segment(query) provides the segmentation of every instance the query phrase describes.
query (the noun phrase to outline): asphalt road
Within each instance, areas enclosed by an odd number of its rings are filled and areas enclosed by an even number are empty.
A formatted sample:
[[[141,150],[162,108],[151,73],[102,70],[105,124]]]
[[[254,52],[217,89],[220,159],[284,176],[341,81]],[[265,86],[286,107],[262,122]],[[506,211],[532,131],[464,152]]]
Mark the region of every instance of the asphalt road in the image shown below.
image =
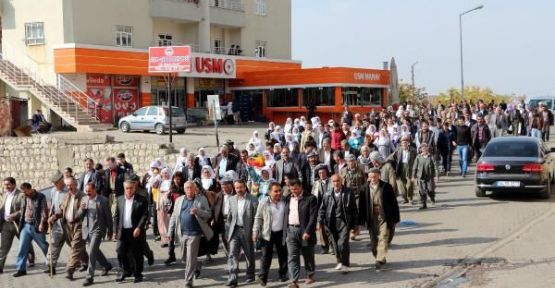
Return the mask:
[[[555,231],[552,227],[555,220],[555,196],[550,200],[543,200],[531,195],[497,195],[485,198],[475,198],[473,180],[470,175],[464,179],[459,176],[441,177],[437,189],[437,204],[435,208],[419,211],[416,206],[401,205],[401,221],[388,256],[388,270],[377,272],[373,266],[374,260],[366,245],[369,240],[365,230],[360,240],[351,243],[351,272],[345,275],[336,272],[334,255],[316,255],[316,282],[309,287],[442,287],[446,288],[463,287],[555,287],[555,277],[553,273]],[[164,266],[167,250],[162,248],[149,237],[149,244],[155,252],[156,261],[153,266],[145,268],[145,282],[138,284],[127,283],[119,284],[114,283],[115,273],[94,279],[98,287],[130,286],[143,287],[163,286],[168,287],[184,287],[184,265]],[[0,287],[74,287],[84,281],[85,273],[75,273],[77,281],[71,282],[64,278],[63,268],[59,268],[59,274],[52,280],[41,272],[46,268],[42,263],[28,270],[28,275],[20,278],[13,278],[17,242],[15,242],[8,259],[4,274],[0,276]],[[195,281],[195,287],[223,287],[227,278],[226,260],[221,252],[210,263],[203,258],[202,278]],[[253,129],[233,128],[225,133],[245,143]],[[117,263],[115,256],[115,243],[105,241],[100,247],[113,264]],[[274,259],[268,287],[284,287],[283,283],[277,282],[277,259]],[[244,261],[241,266],[240,282],[245,280]],[[62,253],[61,260],[64,264],[68,252],[67,246]],[[205,136],[204,142],[212,141],[212,135]],[[455,173],[458,169],[453,161]]]

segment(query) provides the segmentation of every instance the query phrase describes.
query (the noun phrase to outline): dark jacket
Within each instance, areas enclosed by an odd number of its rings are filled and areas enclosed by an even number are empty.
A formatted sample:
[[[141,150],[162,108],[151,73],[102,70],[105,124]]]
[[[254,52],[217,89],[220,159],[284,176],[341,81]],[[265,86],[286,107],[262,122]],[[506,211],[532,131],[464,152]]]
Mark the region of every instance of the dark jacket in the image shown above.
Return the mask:
[[[181,171],[182,175],[183,173],[184,180],[185,182],[195,180],[193,179],[200,178],[201,176],[201,168],[195,161],[195,164],[193,170],[193,178],[191,179],[189,179],[188,166],[184,166]]]
[[[141,230],[141,234],[140,238],[144,238],[146,233],[145,228],[149,216],[148,211],[148,206],[147,199],[139,195],[135,194],[133,202],[133,210],[131,216],[132,225],[132,229],[138,228]],[[116,239],[120,239],[123,228],[125,212],[125,196],[122,195],[117,198],[117,204],[115,212],[113,216],[114,227],[116,230]]]
[[[475,146],[478,145],[485,145],[490,141],[491,137],[491,132],[487,124],[483,124],[484,126],[485,139],[482,139],[482,142],[479,143],[479,137],[478,132],[479,134],[479,130],[478,123],[471,128],[471,145]],[[461,136],[457,135],[457,139]],[[457,144],[459,144],[458,141]]]
[[[124,189],[123,184],[125,180],[125,174],[126,174],[124,169],[118,166],[116,169],[115,189],[114,191],[116,196],[120,196],[124,194]],[[108,198],[109,200],[109,194],[112,192],[110,188],[111,174],[111,170],[107,168],[104,172],[104,190],[102,194],[104,196]]]
[[[48,214],[47,201],[45,195],[36,191],[35,192],[35,196],[31,199],[25,196],[21,197],[21,201],[20,206],[21,207],[19,216],[20,216],[19,222],[21,226],[25,221],[26,203],[28,200],[33,201],[33,205],[35,208],[34,214],[35,224],[38,233],[38,228],[41,223],[45,225],[46,228]],[[40,208],[44,205],[45,209]],[[42,232],[46,234],[46,231]]]
[[[400,221],[400,215],[398,203],[396,198],[395,193],[391,185],[379,179],[379,186],[382,190],[382,197],[381,201],[383,208],[385,219],[389,226],[393,226]],[[367,183],[361,193],[359,197],[359,204],[358,225],[365,225],[366,223],[368,229],[372,229],[373,222],[372,221],[374,217],[371,202],[370,184]]]
[[[393,161],[393,167],[395,167],[395,173],[397,178],[401,178],[403,176],[407,176],[402,174],[402,167],[401,163],[403,160],[403,154],[402,156],[403,151],[402,147],[400,147],[394,151],[388,158],[387,160]],[[416,160],[417,154],[416,149],[410,146],[409,147],[409,151],[408,170],[411,171],[414,163],[415,158]],[[409,171],[408,177],[409,181],[411,177],[411,174]]]
[[[96,170],[92,170],[92,174],[89,178],[87,183],[84,183],[86,172],[82,173],[79,180],[78,185],[78,190],[80,191],[84,191],[85,185],[89,183],[93,183],[95,186],[97,193],[102,194],[104,183],[102,183],[103,178]]]
[[[227,159],[226,171],[232,170],[236,169],[239,158],[235,156],[236,155],[229,153]],[[216,177],[218,180],[220,176],[219,173],[219,167],[223,157],[219,154],[218,154],[212,164],[213,164],[214,171],[216,175]]]
[[[316,197],[308,193],[304,193],[299,201],[298,208],[300,227],[302,234],[306,233],[310,236],[308,241],[303,240],[302,243],[303,246],[311,246],[316,245],[317,240],[315,230],[316,232],[316,228],[318,213],[318,206]],[[286,204],[285,208],[286,228],[288,224],[289,207],[292,195],[288,195],[285,199]],[[286,235],[288,229],[284,229]]]
[[[355,197],[350,189],[342,186],[341,198],[342,196],[342,207],[337,207],[333,189],[326,193],[323,198],[322,203],[319,209],[318,223],[323,224],[329,227],[333,217],[337,217],[333,214],[336,209],[341,209],[343,213],[343,219],[347,225],[349,230],[354,228],[357,223],[358,219],[358,211]]]

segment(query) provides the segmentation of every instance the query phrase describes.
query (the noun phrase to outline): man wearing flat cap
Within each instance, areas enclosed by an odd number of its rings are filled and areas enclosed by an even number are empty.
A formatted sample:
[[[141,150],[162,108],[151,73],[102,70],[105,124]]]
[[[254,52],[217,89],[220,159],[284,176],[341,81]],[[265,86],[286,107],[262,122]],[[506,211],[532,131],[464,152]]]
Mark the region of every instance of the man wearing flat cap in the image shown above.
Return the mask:
[[[372,252],[376,260],[376,269],[379,270],[386,264],[386,256],[389,245],[389,235],[392,226],[394,227],[400,220],[399,208],[395,194],[391,185],[381,180],[380,179],[380,170],[376,168],[372,168],[368,174],[368,183],[364,184],[364,189],[360,195],[359,200],[359,204],[358,225],[365,225],[370,232]]]
[[[302,167],[302,177],[303,187],[305,191],[312,191],[315,182],[318,178],[318,174],[316,170],[316,166],[317,167],[319,163],[318,162],[319,157],[317,152],[313,150],[307,154],[307,158],[308,160],[306,164]]]
[[[329,173],[328,166],[324,164],[318,164],[315,170],[317,174],[319,179],[315,181],[312,191],[312,195],[316,197],[318,201],[318,207],[320,207],[325,194],[332,189],[332,185],[331,181],[329,177]],[[329,237],[327,231],[324,229],[320,229],[317,233],[318,238],[318,242],[322,249],[321,254],[328,254],[330,246],[329,243]]]
[[[369,157],[373,166],[374,167],[380,169],[380,179],[391,185],[394,191],[396,196],[398,196],[396,181],[396,174],[392,164],[391,165],[392,160],[385,160],[378,151],[373,151]]]
[[[341,178],[343,182],[343,186],[349,189],[354,193],[355,199],[357,199],[362,191],[366,182],[366,175],[362,167],[358,163],[355,155],[350,153],[345,158],[347,165],[343,167],[340,173]],[[353,229],[352,233],[351,240],[356,240],[356,236],[359,234],[357,229]]]
[[[51,206],[49,212],[49,222],[51,229],[52,238],[47,255],[52,259],[48,262],[54,267],[49,267],[43,272],[48,273],[56,274],[56,267],[59,256],[65,241],[65,235],[62,223],[62,219],[57,219],[55,215],[61,213],[60,206],[68,193],[64,182],[63,175],[60,171],[57,171],[50,179],[54,186],[51,188]]]
[[[398,190],[402,196],[405,204],[409,203],[413,203],[414,188],[412,180],[412,168],[417,155],[416,149],[409,145],[410,140],[408,136],[401,137],[401,145],[395,152],[390,155],[388,159],[392,160],[395,164],[396,170],[395,172],[396,176],[396,181]]]

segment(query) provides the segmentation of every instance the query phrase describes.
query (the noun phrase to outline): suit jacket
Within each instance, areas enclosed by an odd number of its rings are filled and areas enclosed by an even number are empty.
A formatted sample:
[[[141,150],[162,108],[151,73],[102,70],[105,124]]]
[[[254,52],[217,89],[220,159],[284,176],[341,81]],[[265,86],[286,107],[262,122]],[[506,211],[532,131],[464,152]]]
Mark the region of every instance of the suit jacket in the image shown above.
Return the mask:
[[[19,223],[21,204],[23,198],[25,197],[23,193],[18,189],[16,189],[10,207],[5,207],[7,198],[6,192],[0,194],[0,227],[2,226],[5,220],[4,217],[4,213],[6,208],[10,210],[10,214],[13,216],[15,224],[18,225]]]
[[[333,157],[334,150],[332,149],[330,152],[329,166],[328,167],[329,172],[333,172],[332,171],[336,163]],[[325,161],[325,152],[322,148],[318,151],[319,155],[319,163],[324,163]]]
[[[195,162],[193,169],[193,177],[191,180],[189,177],[188,168],[189,168],[188,166],[184,166],[181,171],[184,177],[184,181],[191,181],[197,178],[200,178],[201,176],[201,172],[202,168]]]
[[[236,155],[230,153],[227,158],[226,171],[232,170],[236,169],[239,158],[235,156]],[[223,158],[221,154],[219,154],[215,157],[215,161],[213,161],[214,171],[216,175],[216,177],[218,180],[220,176],[219,173],[220,162],[221,162]]]
[[[397,199],[391,185],[379,179],[378,187],[382,190],[381,196],[382,196],[381,202],[385,220],[389,226],[393,226],[400,221],[400,214]],[[367,225],[368,230],[372,229],[374,216],[373,213],[373,200],[370,191],[370,183],[366,183],[359,197],[359,204],[358,225]]]
[[[408,175],[402,175],[402,171],[403,151],[402,147],[400,147],[393,153],[388,157],[388,160],[394,161],[395,165],[395,173],[397,178],[405,177],[410,180],[412,176],[412,168],[417,155],[416,149],[413,149],[415,148],[409,146],[408,151],[409,154],[407,166]]]
[[[479,134],[478,136],[479,130],[479,125],[477,124],[471,127],[471,145],[475,146],[478,145],[484,145],[488,143],[490,141],[491,137],[491,132],[488,125],[486,124],[482,124],[484,125],[483,127],[485,136],[484,138],[486,139],[482,139],[482,143],[478,143],[479,141]]]
[[[211,210],[208,204],[207,198],[199,194],[195,198],[193,202],[193,207],[198,208],[196,218],[206,239],[209,240],[214,236],[213,232],[207,223],[207,221],[211,218],[212,214]],[[186,198],[186,195],[182,195],[176,200],[174,212],[171,216],[168,228],[167,235],[169,237],[175,237],[176,241],[180,242],[181,234],[181,223],[180,218],[181,210],[183,203]]]
[[[124,194],[124,191],[123,184],[125,180],[125,170],[118,166],[116,169],[116,174],[115,187],[114,191],[116,196],[120,196]],[[104,191],[103,196],[108,197],[111,192],[110,186],[111,176],[111,171],[112,170],[108,169],[104,171],[104,182],[105,180],[104,187]]]
[[[311,178],[311,175],[312,169],[309,163],[307,163],[302,167],[301,171],[302,175],[302,181],[303,187],[305,191],[312,191],[312,186],[310,176]],[[315,181],[319,179],[319,175],[316,171],[313,176]],[[316,168],[316,166],[313,167]]]
[[[82,224],[82,238],[86,241],[89,237],[89,235],[94,234],[102,236],[106,235],[107,232],[111,236],[113,232],[113,220],[111,216],[111,211],[108,205],[108,201],[106,197],[97,194],[96,198],[94,200],[90,200],[88,194],[81,199],[81,203],[87,203],[87,209],[83,209],[79,208],[77,216],[81,218]],[[96,214],[88,215],[90,205],[96,205]]]
[[[317,198],[318,202],[318,207],[320,207],[322,201],[325,194],[332,189],[332,185],[330,176],[326,180],[326,184],[322,185],[322,180],[320,179],[316,181],[315,182],[311,191],[313,195]]]
[[[300,169],[298,165],[294,160],[290,158],[287,162],[284,163],[284,160],[285,159],[281,159],[275,163],[275,178],[278,183],[283,183],[285,173],[291,173],[293,177],[301,180],[302,182],[302,174]],[[284,172],[284,164],[286,168]]]
[[[247,164],[242,162],[243,161],[239,161],[237,164],[235,171],[237,172],[238,179],[243,179],[241,180],[247,181],[248,177]]]
[[[499,129],[505,131],[508,129],[508,119],[506,115],[503,112],[499,115],[495,113],[490,114],[490,120],[488,124],[490,127],[494,127],[495,129]],[[499,123],[501,127],[497,128],[497,122],[499,116]]]
[[[68,211],[73,210],[73,219],[72,223],[77,222],[81,222],[80,216],[78,212],[80,208],[80,205],[82,198],[86,196],[86,194],[82,192],[78,191],[75,195],[74,201],[72,206],[69,206],[70,202],[70,196],[71,196],[69,192],[66,194],[60,205],[60,212],[56,214],[57,218],[62,220],[62,224],[64,227],[68,224],[67,221],[66,216],[68,212]]]
[[[305,233],[309,235],[309,241],[302,240],[302,246],[311,246],[316,245],[317,241],[316,234],[316,228],[318,213],[318,205],[316,197],[308,193],[304,193],[299,201],[298,208],[299,221],[300,223],[300,228],[303,234]],[[289,208],[292,195],[290,193],[285,199],[286,204],[285,209],[285,215],[287,226],[289,222],[288,221],[289,216],[290,208]],[[288,229],[284,229],[286,235]]]
[[[133,209],[131,215],[132,229],[139,228],[141,231],[141,238],[145,238],[145,228],[149,217],[148,210],[148,204],[147,199],[139,195],[135,194],[134,197],[132,208]],[[116,239],[120,239],[123,228],[125,213],[125,196],[123,195],[117,198],[117,204],[115,212],[113,216],[114,228],[116,231]]]
[[[256,213],[255,218],[253,229],[253,234],[259,234],[260,238],[261,238],[267,241],[271,241],[272,224],[274,220],[272,218],[272,214],[271,201],[270,197],[267,197],[262,200],[258,206]],[[286,214],[283,215],[283,228],[285,231],[287,227],[286,225],[287,220],[286,218]],[[286,238],[282,236],[281,242],[285,245]],[[285,201],[283,199],[279,202],[285,205]],[[283,212],[285,213],[285,208]]]
[[[342,186],[341,197],[341,206],[338,206],[335,199],[333,188],[329,190],[324,196],[320,208],[319,206],[318,223],[325,224],[328,228],[333,218],[337,217],[334,213],[337,209],[341,209],[343,214],[343,220],[346,223],[349,230],[354,228],[357,224],[358,218],[358,212],[356,200],[354,195],[351,189]]]
[[[90,183],[94,183],[97,193],[101,191],[102,188],[104,183],[101,183],[102,178],[97,176],[97,172],[94,170],[90,171],[87,171],[82,174],[81,175],[79,179],[78,186],[78,190],[80,191],[84,191],[84,188],[86,184]],[[85,178],[85,174],[86,175],[90,173],[87,183],[84,182]]]
[[[229,225],[229,230],[227,234],[228,241],[231,241],[232,236],[236,225],[237,225],[237,218],[240,217],[243,219],[243,231],[249,234],[247,239],[251,239],[251,233],[253,230],[254,220],[256,212],[258,205],[258,199],[250,194],[246,193],[244,196],[245,200],[243,215],[239,215],[238,210],[238,195],[231,196],[229,200],[229,213],[227,217],[227,222]]]

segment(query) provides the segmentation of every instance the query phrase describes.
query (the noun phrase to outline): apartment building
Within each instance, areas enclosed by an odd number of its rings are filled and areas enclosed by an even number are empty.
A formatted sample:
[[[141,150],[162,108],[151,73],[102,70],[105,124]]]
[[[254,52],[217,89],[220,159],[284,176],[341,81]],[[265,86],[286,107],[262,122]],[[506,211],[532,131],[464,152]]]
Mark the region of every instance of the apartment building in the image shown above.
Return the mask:
[[[375,92],[362,92],[372,94],[373,103],[382,103],[390,74],[380,71],[348,71],[345,79],[332,79],[335,83],[323,83],[319,74],[327,75],[334,71],[326,68],[316,71],[303,71],[300,61],[291,60],[291,0],[39,0],[1,0],[0,8],[2,31],[2,61],[0,65],[0,79],[4,80],[0,88],[0,94],[27,99],[29,115],[40,106],[52,122],[66,122],[75,127],[105,123],[117,123],[118,119],[142,106],[167,104],[170,96],[173,105],[188,109],[205,108],[207,95],[219,94],[223,103],[235,99],[243,103],[245,114],[260,113],[271,119],[274,112],[268,104],[274,103],[285,113],[302,113],[307,100],[303,100],[303,84],[318,89],[309,93],[328,104],[342,105],[343,90],[334,88],[325,93],[317,87],[347,86],[352,82],[361,85],[355,73],[372,73],[378,77],[361,84],[372,86]],[[171,81],[171,92],[167,94],[165,78],[148,73],[148,46],[191,45],[194,66],[191,73],[181,73]],[[304,82],[287,87],[275,82],[272,76],[267,84],[248,80],[262,73],[279,71],[282,76],[289,71],[310,75]],[[213,63],[228,63],[227,69],[214,69]],[[295,105],[294,109],[285,111],[281,100]],[[274,93],[274,88],[287,89],[287,93]],[[256,87],[245,86],[241,83],[256,83]]]

